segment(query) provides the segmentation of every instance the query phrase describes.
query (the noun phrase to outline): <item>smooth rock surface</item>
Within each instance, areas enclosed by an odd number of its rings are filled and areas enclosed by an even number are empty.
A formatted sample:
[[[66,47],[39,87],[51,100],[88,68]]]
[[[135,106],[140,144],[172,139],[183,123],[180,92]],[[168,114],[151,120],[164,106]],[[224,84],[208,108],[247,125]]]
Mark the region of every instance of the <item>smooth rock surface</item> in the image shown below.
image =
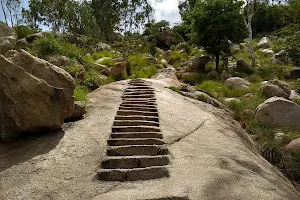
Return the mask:
[[[1,55],[0,56],[0,105],[0,111],[1,119],[0,134],[1,138],[7,138],[16,136],[20,133],[27,132],[38,132],[58,129],[63,125],[64,119],[70,116],[73,112],[74,94],[74,90],[75,86],[73,78],[65,71],[47,62],[32,56],[23,50],[19,51],[11,50],[6,53],[7,58]]]
[[[246,80],[242,78],[238,77],[233,77],[231,78],[230,78],[225,81],[225,86],[226,84],[229,88],[233,89],[237,89],[241,90],[248,89],[250,85],[250,83]]]
[[[270,127],[283,127],[300,128],[299,120],[300,118],[300,106],[297,104],[281,97],[273,97],[268,99],[257,107],[255,117],[258,122],[263,125]]]
[[[13,29],[6,24],[2,22],[0,22],[0,38],[3,37],[9,36],[13,36],[14,34],[14,33]]]
[[[271,42],[269,38],[265,37],[263,37],[257,45],[258,48],[269,48],[271,44]]]
[[[267,82],[260,87],[260,91],[266,96],[270,98],[275,96],[280,97],[289,98],[291,93],[291,89],[288,83],[285,82],[277,79],[272,79]]]
[[[156,77],[160,79],[144,79],[151,82],[155,91],[159,113],[161,129],[167,147],[171,154],[170,177],[156,180],[129,182],[105,182],[96,180],[96,172],[99,168],[99,164],[105,157],[106,145],[116,113],[121,102],[121,96],[127,85],[127,80],[102,86],[88,96],[90,100],[87,108],[88,112],[83,120],[73,123],[69,123],[64,126],[63,132],[26,139],[17,143],[1,144],[0,153],[0,198],[5,199],[67,199],[122,200],[159,199],[210,200],[238,199],[249,200],[257,199],[262,200],[274,199],[279,200],[298,200],[300,195],[293,186],[280,172],[264,159],[263,159],[248,135],[227,113],[208,104],[185,97],[167,88],[172,83],[176,84],[177,80],[170,78],[176,74],[171,68]]]

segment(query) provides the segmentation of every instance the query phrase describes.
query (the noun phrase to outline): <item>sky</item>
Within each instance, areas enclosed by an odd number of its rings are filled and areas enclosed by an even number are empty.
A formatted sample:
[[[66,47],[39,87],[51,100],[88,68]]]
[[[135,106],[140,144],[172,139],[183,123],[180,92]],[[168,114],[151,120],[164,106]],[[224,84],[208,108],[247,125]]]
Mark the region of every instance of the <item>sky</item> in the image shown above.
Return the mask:
[[[156,20],[157,21],[165,20],[170,22],[170,26],[172,27],[181,20],[178,7],[179,3],[180,0],[149,0],[149,1],[154,9],[155,12],[154,17]],[[22,2],[22,7],[28,7],[28,0],[21,0]],[[2,11],[0,11],[0,21],[4,21],[4,19]]]

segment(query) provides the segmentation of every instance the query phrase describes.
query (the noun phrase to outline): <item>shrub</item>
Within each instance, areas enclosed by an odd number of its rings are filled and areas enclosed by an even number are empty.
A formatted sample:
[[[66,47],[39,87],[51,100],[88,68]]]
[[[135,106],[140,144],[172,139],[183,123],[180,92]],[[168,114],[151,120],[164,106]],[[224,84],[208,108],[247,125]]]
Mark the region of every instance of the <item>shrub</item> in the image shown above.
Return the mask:
[[[58,54],[61,53],[61,47],[57,40],[53,37],[46,37],[35,41],[32,45],[32,47],[31,49],[33,54],[34,54],[41,58],[45,58],[48,55],[54,54]]]
[[[195,73],[197,74],[193,74],[188,76],[183,77],[183,81],[186,83],[194,85],[198,84],[206,80],[208,79],[206,78],[208,78],[206,74],[199,73]]]
[[[172,51],[170,56],[168,60],[168,63],[173,64],[182,62],[187,60],[188,58],[187,54],[185,53],[181,53],[178,51]]]
[[[74,91],[75,99],[77,101],[83,101],[87,102],[88,100],[88,96],[87,98],[88,91],[86,87],[85,86],[81,86],[80,85],[76,86],[76,87]]]
[[[300,97],[297,97],[293,99],[293,102],[297,103],[300,107]]]
[[[265,135],[261,140],[259,143],[260,143],[260,149],[264,158],[274,165],[278,165],[280,164],[284,154],[281,146],[282,146],[280,142],[275,140],[274,137],[274,133],[265,133]],[[268,136],[265,136],[269,134],[269,138]]]
[[[108,57],[113,58],[116,56],[114,54],[108,51],[105,51],[101,52],[97,52],[92,54],[92,57],[96,60],[101,59],[99,58]]]
[[[283,164],[284,168],[288,175],[289,176],[294,180],[296,181],[300,181],[300,150],[293,152],[285,156],[284,161],[283,159]]]
[[[36,29],[32,29],[27,26],[17,26],[15,27],[14,28],[14,29],[18,39],[21,39],[33,34],[38,32],[40,30]]]

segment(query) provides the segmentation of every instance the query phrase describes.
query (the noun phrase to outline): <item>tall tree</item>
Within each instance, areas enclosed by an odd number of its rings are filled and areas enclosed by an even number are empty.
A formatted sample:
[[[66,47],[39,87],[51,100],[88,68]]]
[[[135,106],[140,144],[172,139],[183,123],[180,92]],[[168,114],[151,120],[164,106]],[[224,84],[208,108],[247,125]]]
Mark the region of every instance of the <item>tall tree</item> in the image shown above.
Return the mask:
[[[227,53],[230,48],[230,44],[229,40],[234,43],[239,43],[243,41],[246,35],[246,29],[243,17],[241,13],[243,2],[234,0],[198,0],[190,14],[191,16],[193,32],[193,37],[196,44],[205,48],[206,51],[211,54],[214,55],[216,63],[216,70],[218,71],[219,64],[220,58],[222,53]]]
[[[248,30],[249,42],[249,46],[251,57],[252,62],[252,66],[254,66],[255,62],[255,57],[253,49],[253,36],[252,25],[252,21],[254,14],[255,10],[254,9],[255,3],[256,5],[256,0],[246,0],[245,17],[246,15],[245,23]]]

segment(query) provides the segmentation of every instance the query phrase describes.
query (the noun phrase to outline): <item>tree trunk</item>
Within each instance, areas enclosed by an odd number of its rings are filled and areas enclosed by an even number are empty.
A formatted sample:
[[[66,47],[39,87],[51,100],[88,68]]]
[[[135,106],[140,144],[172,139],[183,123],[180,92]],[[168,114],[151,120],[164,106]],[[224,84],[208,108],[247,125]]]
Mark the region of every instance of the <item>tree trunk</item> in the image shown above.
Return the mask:
[[[216,56],[216,71],[219,72],[219,67],[220,57],[220,53],[217,53]]]
[[[252,19],[253,15],[251,14],[248,19],[248,24],[249,40],[249,46],[252,62],[252,67],[254,66],[255,62],[255,57],[253,49],[253,38],[252,23]]]
[[[4,4],[3,0],[1,0],[1,5],[3,13],[5,20],[6,24],[8,24],[6,13],[4,8]]]

